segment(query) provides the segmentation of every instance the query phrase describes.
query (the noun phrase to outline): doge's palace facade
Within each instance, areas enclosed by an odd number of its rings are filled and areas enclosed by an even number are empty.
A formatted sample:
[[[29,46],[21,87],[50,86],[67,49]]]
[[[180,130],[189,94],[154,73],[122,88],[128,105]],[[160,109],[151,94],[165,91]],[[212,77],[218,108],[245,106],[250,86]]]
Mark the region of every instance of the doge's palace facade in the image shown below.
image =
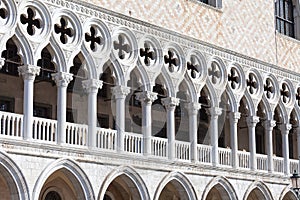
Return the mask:
[[[281,10],[280,1],[261,0],[253,1],[220,0],[198,1],[194,0],[150,1],[89,0],[85,1],[61,0],[0,0],[0,198],[7,200],[63,200],[67,199],[110,200],[173,200],[178,199],[229,200],[293,200],[298,198],[291,187],[290,176],[294,171],[299,172],[300,136],[300,24],[299,1],[284,1],[286,6],[293,5],[293,19],[282,20],[281,16],[274,14],[274,10]]]

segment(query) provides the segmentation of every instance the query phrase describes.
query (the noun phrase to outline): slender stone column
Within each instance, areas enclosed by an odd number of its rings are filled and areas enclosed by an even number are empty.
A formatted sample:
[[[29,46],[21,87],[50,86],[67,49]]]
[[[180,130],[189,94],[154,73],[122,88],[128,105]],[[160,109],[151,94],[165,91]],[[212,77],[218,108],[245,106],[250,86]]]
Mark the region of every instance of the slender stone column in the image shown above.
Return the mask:
[[[273,163],[273,142],[272,140],[273,132],[272,132],[274,127],[276,126],[276,121],[272,120],[269,120],[265,121],[265,141],[266,139],[265,146],[268,157],[268,170],[271,174],[274,170]]]
[[[229,118],[230,116],[230,124],[231,138],[231,142],[232,160],[232,167],[234,168],[238,168],[238,142],[237,129],[237,125],[238,121],[240,118],[241,114],[238,112],[231,112]]]
[[[25,65],[18,67],[19,76],[20,75],[22,75],[24,82],[24,89],[23,108],[23,112],[24,116],[23,121],[23,138],[27,140],[31,140],[32,138],[33,115],[33,104],[34,84],[34,80],[37,74],[38,76],[40,72],[40,67],[31,65]]]
[[[189,116],[189,138],[191,146],[191,161],[195,162],[198,160],[197,155],[197,143],[198,139],[197,137],[198,123],[197,118],[198,112],[201,107],[201,106],[199,103],[193,102],[187,105]]]
[[[255,129],[256,125],[259,121],[259,117],[255,116],[249,116],[248,118],[247,116],[248,131],[249,137],[249,141],[250,159],[250,168],[251,170],[255,170],[257,169],[256,152],[256,142]]]
[[[179,105],[179,99],[178,99],[174,97],[169,97],[162,99],[162,102],[165,107],[167,111],[167,128],[168,146],[168,157],[170,160],[174,160],[175,158],[175,117],[174,112],[177,105]]]
[[[102,88],[103,82],[103,81],[95,79],[90,79],[82,82],[83,88],[85,88],[87,90],[88,94],[88,144],[89,148],[95,148],[96,146],[96,137],[97,117],[97,97],[98,89],[101,88]]]
[[[297,140],[297,146],[298,160],[299,161],[298,164],[298,168],[297,171],[298,169],[297,173],[299,173],[300,171],[300,128],[299,124],[294,128],[296,128]]]
[[[213,107],[211,108],[210,109],[210,113],[209,113],[211,118],[210,121],[210,132],[211,138],[212,154],[212,162],[213,166],[217,166],[219,164],[218,147],[218,137],[219,133],[218,132],[218,118],[222,113],[222,109],[218,107]]]
[[[5,59],[4,58],[0,58],[0,70],[1,70],[5,63]]]
[[[289,175],[290,174],[290,170],[289,155],[289,143],[288,139],[289,131],[291,130],[292,126],[291,124],[282,124],[281,128],[282,136],[282,146],[284,162],[284,173],[285,175]]]
[[[130,91],[130,88],[125,86],[120,85],[112,88],[112,93],[114,96],[116,103],[116,128],[118,133],[117,140],[117,151],[121,152],[124,151],[124,142],[125,122],[125,99],[128,93],[129,95]]]
[[[136,93],[136,99],[142,102],[142,113],[143,115],[142,120],[142,124],[143,142],[143,152],[145,156],[151,155],[151,142],[152,132],[152,128],[151,107],[152,103],[157,99],[157,93],[152,92],[148,91],[146,91],[142,92]]]
[[[66,142],[66,124],[67,96],[67,87],[69,83],[73,78],[73,74],[64,72],[60,72],[52,74],[52,79],[56,82],[57,88],[57,143],[60,144],[65,144]]]

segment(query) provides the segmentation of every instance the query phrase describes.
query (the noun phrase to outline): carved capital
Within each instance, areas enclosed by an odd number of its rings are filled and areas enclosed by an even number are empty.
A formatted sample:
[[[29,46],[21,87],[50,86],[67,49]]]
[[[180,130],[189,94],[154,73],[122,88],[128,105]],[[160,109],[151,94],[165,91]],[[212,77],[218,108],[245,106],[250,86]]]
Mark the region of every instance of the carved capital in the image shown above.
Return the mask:
[[[34,80],[36,75],[39,75],[40,71],[40,67],[32,65],[25,65],[18,67],[19,76],[20,75],[22,75],[23,79],[26,80]]]
[[[270,131],[273,130],[273,129],[276,125],[276,121],[274,120],[266,120],[264,124],[265,128]]]
[[[65,72],[59,72],[51,74],[52,78],[55,82],[58,87],[67,87],[71,80],[72,82],[73,78],[73,74]]]
[[[4,58],[0,58],[0,70],[1,70],[5,63],[5,59]]]
[[[84,89],[86,89],[88,93],[97,93],[97,92],[100,87],[101,89],[103,85],[103,81],[96,79],[90,79],[88,80],[82,81],[82,85]]]
[[[241,113],[239,112],[231,112],[230,115],[230,120],[231,120],[235,123],[237,123],[241,116]]]
[[[289,123],[285,124],[282,124],[280,128],[281,128],[282,132],[283,133],[284,133],[288,134],[291,129],[292,129],[292,125]]]
[[[186,106],[187,110],[188,108],[189,115],[197,115],[200,108],[201,108],[201,104],[196,102],[190,102],[192,103],[188,103]]]
[[[247,119],[247,125],[250,127],[255,127],[258,122],[259,122],[259,117],[257,116],[251,116],[247,117],[246,121]]]
[[[175,109],[175,107],[179,105],[179,99],[174,97],[166,97],[168,98],[163,98],[162,100],[162,104],[164,105],[167,110],[171,111]]]
[[[211,115],[213,117],[217,117],[222,114],[222,109],[218,107],[213,107],[209,109],[209,115]]]
[[[127,96],[130,92],[130,88],[125,86],[119,85],[120,86],[116,86],[112,88],[112,91],[111,91],[115,98],[116,99],[122,99],[126,97],[126,94]]]
[[[142,103],[149,104],[151,105],[153,101],[155,101],[157,98],[157,93],[149,91],[143,91],[145,92],[141,92],[135,93],[136,97],[136,99],[142,102]]]

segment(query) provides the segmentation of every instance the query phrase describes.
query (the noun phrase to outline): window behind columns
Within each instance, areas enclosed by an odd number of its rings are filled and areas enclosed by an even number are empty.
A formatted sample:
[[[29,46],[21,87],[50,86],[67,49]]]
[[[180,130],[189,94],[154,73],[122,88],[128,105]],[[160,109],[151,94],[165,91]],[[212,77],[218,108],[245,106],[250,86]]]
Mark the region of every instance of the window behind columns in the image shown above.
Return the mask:
[[[293,4],[292,0],[277,0],[275,4],[276,25],[276,30],[281,33],[283,34],[294,38],[295,37],[294,26],[294,21],[293,8]]]
[[[18,67],[22,65],[21,58],[18,54],[18,48],[14,42],[13,39],[9,39],[6,44],[6,50],[5,50],[1,53],[1,57],[5,59],[5,63],[1,70],[0,69],[0,73],[9,74],[9,75],[18,76]]]
[[[56,73],[55,66],[53,62],[52,61],[52,56],[47,48],[44,48],[41,53],[41,59],[38,60],[37,65],[42,68],[40,68],[40,73],[36,78],[36,80],[37,82],[44,81],[52,83],[53,85],[55,84],[53,80],[51,75],[52,73]]]

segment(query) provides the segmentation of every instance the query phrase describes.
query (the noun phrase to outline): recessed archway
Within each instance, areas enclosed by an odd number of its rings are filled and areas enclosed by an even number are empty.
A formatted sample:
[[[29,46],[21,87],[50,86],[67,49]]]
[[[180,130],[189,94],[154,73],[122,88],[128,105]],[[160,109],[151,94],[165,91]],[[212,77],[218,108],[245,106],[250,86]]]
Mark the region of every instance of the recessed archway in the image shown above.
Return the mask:
[[[186,191],[182,185],[177,181],[175,180],[173,180],[168,183],[167,184],[163,189],[159,197],[159,200],[174,199],[189,199]]]

